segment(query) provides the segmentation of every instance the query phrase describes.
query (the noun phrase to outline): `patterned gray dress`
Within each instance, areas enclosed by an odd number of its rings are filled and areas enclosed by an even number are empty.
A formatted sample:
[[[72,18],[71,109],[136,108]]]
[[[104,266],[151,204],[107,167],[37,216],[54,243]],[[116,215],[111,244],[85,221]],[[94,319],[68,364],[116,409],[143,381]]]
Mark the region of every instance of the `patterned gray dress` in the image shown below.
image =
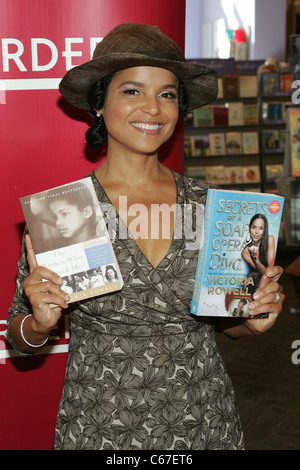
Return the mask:
[[[55,435],[55,449],[160,450],[243,449],[243,437],[233,389],[216,344],[214,326],[210,319],[195,317],[189,313],[198,253],[188,245],[184,236],[174,236],[167,254],[155,269],[140,250],[132,237],[124,237],[125,225],[118,219],[113,245],[124,280],[124,288],[119,292],[76,303],[70,306],[71,320],[71,334],[64,386],[58,413]],[[200,181],[184,177],[174,173],[177,189],[177,204],[181,207],[194,203],[204,204],[208,185]],[[19,264],[19,278],[9,317],[30,311],[23,292],[23,278],[29,275],[24,252]],[[91,175],[100,202],[108,208],[105,215],[110,221],[110,211],[115,212],[106,194],[92,171]],[[183,226],[178,210],[176,226]]]

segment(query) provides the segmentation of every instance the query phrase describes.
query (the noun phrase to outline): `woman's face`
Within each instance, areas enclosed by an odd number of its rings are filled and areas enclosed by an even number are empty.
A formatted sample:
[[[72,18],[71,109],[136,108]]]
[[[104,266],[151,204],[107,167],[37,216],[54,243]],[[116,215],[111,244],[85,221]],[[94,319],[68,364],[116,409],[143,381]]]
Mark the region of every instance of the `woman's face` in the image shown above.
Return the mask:
[[[109,85],[104,105],[101,111],[103,115],[108,135],[108,145],[113,149],[120,151],[128,151],[138,154],[150,155],[157,152],[158,148],[171,137],[178,119],[178,81],[175,75],[171,72],[162,68],[143,66],[122,70],[114,75]]]
[[[86,224],[87,219],[90,214],[89,208],[86,210],[79,210],[77,206],[71,204],[64,200],[54,200],[49,206],[52,213],[55,219],[56,226],[63,238],[68,238],[75,237],[82,232],[82,227]]]
[[[108,279],[113,279],[115,274],[113,269],[109,268],[106,273]]]
[[[260,241],[262,237],[264,232],[265,224],[264,220],[261,218],[256,218],[252,223],[250,229],[250,235],[253,241],[256,242]]]

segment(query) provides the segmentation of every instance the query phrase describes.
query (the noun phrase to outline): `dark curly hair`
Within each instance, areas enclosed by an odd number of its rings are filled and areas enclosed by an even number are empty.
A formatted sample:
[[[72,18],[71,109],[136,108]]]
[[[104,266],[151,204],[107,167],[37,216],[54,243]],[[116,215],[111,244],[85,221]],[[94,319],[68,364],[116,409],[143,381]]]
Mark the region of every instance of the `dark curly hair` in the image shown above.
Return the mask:
[[[91,109],[91,111],[94,115],[94,121],[91,126],[87,131],[85,135],[87,144],[92,148],[96,148],[101,146],[107,142],[107,133],[103,117],[102,116],[98,117],[95,110],[98,110],[103,108],[108,86],[114,74],[110,74],[99,80],[91,86],[88,95],[88,99]],[[179,114],[185,113],[188,107],[188,98],[186,90],[182,82],[179,80],[178,95],[178,100]]]

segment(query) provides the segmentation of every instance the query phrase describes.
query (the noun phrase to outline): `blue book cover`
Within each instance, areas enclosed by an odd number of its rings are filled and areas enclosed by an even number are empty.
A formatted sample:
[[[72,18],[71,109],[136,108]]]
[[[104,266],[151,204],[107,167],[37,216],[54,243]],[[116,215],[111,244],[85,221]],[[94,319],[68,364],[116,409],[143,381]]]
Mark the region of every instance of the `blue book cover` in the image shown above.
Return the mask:
[[[207,196],[202,234],[198,257],[198,261],[191,308],[191,313],[201,316],[220,316],[245,317],[249,315],[249,310],[248,306],[266,268],[275,264],[275,258],[284,202],[284,198],[273,194],[238,191],[229,191],[209,189]]]

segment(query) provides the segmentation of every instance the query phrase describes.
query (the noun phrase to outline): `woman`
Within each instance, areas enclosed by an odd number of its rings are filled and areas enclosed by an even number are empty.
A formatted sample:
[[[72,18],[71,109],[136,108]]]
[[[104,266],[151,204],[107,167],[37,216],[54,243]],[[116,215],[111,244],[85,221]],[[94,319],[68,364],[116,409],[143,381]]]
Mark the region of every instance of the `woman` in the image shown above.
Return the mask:
[[[65,382],[57,419],[55,449],[243,449],[243,438],[232,386],[216,345],[213,322],[189,314],[198,253],[190,248],[181,225],[184,206],[193,202],[204,204],[208,184],[180,176],[163,166],[158,159],[158,149],[173,133],[179,113],[199,107],[215,99],[217,93],[216,74],[202,65],[187,64],[179,47],[156,27],[129,23],[115,27],[97,47],[91,61],[68,72],[61,84],[60,91],[74,105],[95,115],[95,123],[87,134],[87,140],[95,146],[107,142],[107,159],[91,175],[99,199],[102,203],[111,204],[117,215],[117,229],[113,237],[113,246],[124,280],[122,291],[70,305],[72,331]],[[68,300],[59,287],[61,281],[55,273],[37,266],[30,239],[26,235],[27,267],[25,249],[20,263],[18,289],[10,309],[9,328],[12,341],[19,352],[30,354],[45,343],[50,332],[55,326]],[[284,297],[277,281],[283,271],[279,266],[266,271],[264,281],[251,307],[253,313],[271,312],[268,319],[250,320],[224,319],[217,329],[234,338],[258,334],[270,328],[281,310]],[[163,234],[165,219],[161,218],[152,225],[151,211],[158,204],[173,207],[176,202],[177,210],[169,214],[167,235]],[[147,210],[141,211],[139,223],[143,230],[127,237],[118,236],[133,222],[132,208],[141,205]],[[119,216],[121,196],[127,198],[128,211]]]
[[[242,254],[243,259],[248,263],[250,267],[263,275],[266,271],[267,267],[271,267],[274,266],[275,260],[275,240],[273,235],[269,235],[268,225],[268,221],[265,215],[257,213],[250,219],[249,230],[250,239],[247,243],[246,247],[243,249]]]
[[[269,235],[268,221],[265,215],[258,213],[251,218],[249,226],[249,234],[250,240],[248,240],[246,247],[241,251],[242,258],[246,261],[250,268],[251,272],[249,273],[248,278],[251,278],[252,282],[248,283],[248,288],[249,292],[254,293],[257,289],[262,276],[266,271],[268,267],[273,267],[275,262],[275,239],[273,235]]]

